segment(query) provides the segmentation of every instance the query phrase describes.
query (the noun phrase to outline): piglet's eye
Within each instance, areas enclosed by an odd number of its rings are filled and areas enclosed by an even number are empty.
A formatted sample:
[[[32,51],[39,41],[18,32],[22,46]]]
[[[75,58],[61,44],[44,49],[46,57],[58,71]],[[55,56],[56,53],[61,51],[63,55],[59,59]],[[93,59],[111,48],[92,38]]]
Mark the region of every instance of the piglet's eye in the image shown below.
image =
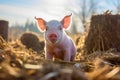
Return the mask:
[[[62,29],[61,25],[60,27],[59,25],[60,29],[61,31]]]
[[[48,30],[47,26],[46,28],[46,32]]]
[[[48,26],[46,26],[46,32],[48,30]]]
[[[62,30],[61,26],[60,29],[61,30]]]

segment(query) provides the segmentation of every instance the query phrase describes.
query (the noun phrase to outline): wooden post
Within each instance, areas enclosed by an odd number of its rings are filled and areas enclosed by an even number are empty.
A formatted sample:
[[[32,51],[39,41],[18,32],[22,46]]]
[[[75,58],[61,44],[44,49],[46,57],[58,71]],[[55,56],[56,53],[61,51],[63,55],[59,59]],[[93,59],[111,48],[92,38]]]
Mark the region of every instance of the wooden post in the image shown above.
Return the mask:
[[[0,36],[2,36],[4,40],[8,41],[8,21],[0,20]]]

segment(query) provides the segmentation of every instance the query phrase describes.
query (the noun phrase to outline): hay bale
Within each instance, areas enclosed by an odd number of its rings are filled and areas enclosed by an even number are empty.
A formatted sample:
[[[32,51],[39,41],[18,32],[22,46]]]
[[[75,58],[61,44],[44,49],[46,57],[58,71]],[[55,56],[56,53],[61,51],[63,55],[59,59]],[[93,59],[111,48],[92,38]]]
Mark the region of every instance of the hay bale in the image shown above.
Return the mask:
[[[4,37],[2,38],[5,39],[7,42],[8,38],[8,21],[0,20],[0,36]]]
[[[93,17],[92,15],[90,27],[88,35],[85,40],[85,49],[86,53],[90,54],[91,53],[95,51],[104,51],[108,50],[112,48],[114,48],[118,51],[120,51],[120,15],[94,15]]]
[[[39,39],[38,35],[32,32],[27,32],[23,34],[20,38],[21,43],[23,44],[28,48],[30,48],[39,53],[43,50],[44,46],[44,42],[39,40]]]

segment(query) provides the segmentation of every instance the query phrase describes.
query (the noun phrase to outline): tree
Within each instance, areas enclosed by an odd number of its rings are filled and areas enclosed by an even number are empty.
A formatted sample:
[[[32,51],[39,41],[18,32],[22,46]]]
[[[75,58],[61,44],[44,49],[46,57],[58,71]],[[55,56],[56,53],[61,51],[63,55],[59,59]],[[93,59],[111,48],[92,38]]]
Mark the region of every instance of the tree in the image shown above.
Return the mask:
[[[111,4],[116,8],[116,12],[119,13],[120,11],[120,0],[115,0],[111,1]]]
[[[79,17],[85,29],[86,27],[86,23],[89,17],[96,12],[97,6],[98,1],[97,3],[98,0],[79,0],[77,3],[78,6],[79,4],[79,8],[78,12],[73,11],[75,10],[70,10],[78,17]]]
[[[26,22],[24,27],[24,31],[28,30],[33,32],[40,33],[41,35],[41,33],[37,27],[37,24],[33,22],[30,22],[29,18]]]

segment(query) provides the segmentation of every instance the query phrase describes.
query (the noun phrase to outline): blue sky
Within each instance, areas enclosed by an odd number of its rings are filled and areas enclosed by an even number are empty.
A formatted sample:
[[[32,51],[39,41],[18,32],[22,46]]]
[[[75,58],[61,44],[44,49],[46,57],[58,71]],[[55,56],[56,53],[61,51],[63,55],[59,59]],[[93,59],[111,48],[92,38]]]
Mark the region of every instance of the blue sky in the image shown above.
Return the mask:
[[[34,19],[35,15],[36,17],[40,17],[44,18],[44,19],[49,21],[51,19],[60,19],[64,17],[66,15],[71,13],[72,12],[66,9],[68,7],[77,11],[79,8],[79,4],[78,6],[77,1],[80,1],[78,0],[0,0],[0,20],[5,20],[9,21],[9,25],[12,25],[16,23],[21,24],[25,23],[27,19],[32,20],[30,21],[35,21]],[[104,11],[109,9],[109,10],[113,9],[114,11],[114,7],[109,3],[113,3],[111,2],[115,0],[99,0],[99,6],[98,13],[102,13]]]

